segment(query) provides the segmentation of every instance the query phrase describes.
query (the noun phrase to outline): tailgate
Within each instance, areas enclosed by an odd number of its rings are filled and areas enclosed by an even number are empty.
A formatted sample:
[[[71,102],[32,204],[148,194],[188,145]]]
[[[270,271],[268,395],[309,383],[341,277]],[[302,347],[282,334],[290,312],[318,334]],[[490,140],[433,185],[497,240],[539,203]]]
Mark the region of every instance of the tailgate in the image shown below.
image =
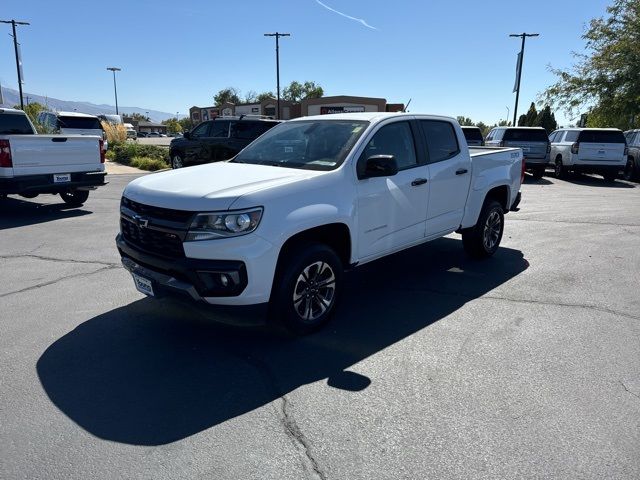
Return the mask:
[[[545,159],[547,155],[547,142],[529,141],[531,142],[521,141],[506,141],[504,146],[508,147],[521,148],[526,159]]]
[[[578,162],[589,162],[611,164],[627,164],[624,155],[625,144],[621,143],[600,143],[580,142],[578,150]]]
[[[95,136],[67,135],[28,135],[20,136],[10,136],[10,142],[14,173],[15,176],[95,171],[103,171],[104,165],[100,163],[99,137]]]

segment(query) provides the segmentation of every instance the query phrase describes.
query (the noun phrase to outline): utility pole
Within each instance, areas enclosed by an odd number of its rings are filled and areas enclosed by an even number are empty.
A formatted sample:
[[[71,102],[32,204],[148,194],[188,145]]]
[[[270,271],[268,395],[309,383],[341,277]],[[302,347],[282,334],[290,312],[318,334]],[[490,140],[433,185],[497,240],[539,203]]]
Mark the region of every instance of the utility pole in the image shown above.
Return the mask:
[[[521,78],[523,64],[525,45],[525,41],[527,37],[537,37],[540,35],[537,33],[530,34],[524,32],[521,34],[510,34],[509,37],[518,37],[522,38],[522,42],[521,49],[519,56],[518,66],[517,70],[516,91],[516,95],[514,111],[513,122],[513,126],[516,126],[518,104],[519,98]]]
[[[21,61],[19,53],[16,29],[16,25],[30,25],[30,23],[26,22],[17,21],[14,19],[10,20],[0,20],[0,23],[12,24],[13,38],[16,64],[18,79],[18,83],[21,109],[25,110],[24,109],[23,95],[22,84],[22,76]]]
[[[121,71],[121,68],[115,67],[107,67],[107,71],[108,70],[113,72],[113,77],[114,89],[115,99],[116,115],[119,115],[118,106],[117,92],[116,79],[116,71]]]
[[[265,33],[264,36],[271,37],[275,37],[276,41],[276,62],[277,84],[277,119],[280,120],[280,87],[279,64],[279,37],[288,37],[291,35],[288,33],[282,33],[276,32],[274,33]]]

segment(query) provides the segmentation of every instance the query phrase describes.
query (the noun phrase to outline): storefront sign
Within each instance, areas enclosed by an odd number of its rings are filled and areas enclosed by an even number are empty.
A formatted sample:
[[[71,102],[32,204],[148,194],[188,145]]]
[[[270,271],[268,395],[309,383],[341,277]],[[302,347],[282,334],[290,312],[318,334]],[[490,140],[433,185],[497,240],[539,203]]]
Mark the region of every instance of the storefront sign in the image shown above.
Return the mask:
[[[365,111],[365,106],[321,106],[320,112],[322,115],[326,114],[349,113],[356,113]]]

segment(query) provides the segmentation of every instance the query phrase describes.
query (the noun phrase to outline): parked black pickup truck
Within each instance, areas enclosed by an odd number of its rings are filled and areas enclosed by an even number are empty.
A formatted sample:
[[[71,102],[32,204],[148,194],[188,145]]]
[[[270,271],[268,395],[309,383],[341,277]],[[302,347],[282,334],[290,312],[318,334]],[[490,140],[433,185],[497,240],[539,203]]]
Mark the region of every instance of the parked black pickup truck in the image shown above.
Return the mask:
[[[218,117],[212,120],[202,122],[189,132],[185,132],[183,137],[173,139],[170,144],[171,167],[175,169],[193,165],[215,162],[230,159],[242,150],[247,145],[280,122],[276,120],[242,116],[237,117]]]

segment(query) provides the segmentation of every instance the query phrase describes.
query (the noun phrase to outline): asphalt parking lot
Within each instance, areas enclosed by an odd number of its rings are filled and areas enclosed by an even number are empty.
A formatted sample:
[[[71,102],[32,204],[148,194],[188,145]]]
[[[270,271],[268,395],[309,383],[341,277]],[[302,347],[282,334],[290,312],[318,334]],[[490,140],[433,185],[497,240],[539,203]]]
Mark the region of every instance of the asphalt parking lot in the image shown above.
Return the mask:
[[[68,209],[54,196],[29,200],[12,197],[0,203],[0,453],[0,479],[216,478],[221,479],[607,478],[640,479],[640,185],[585,176],[562,181],[547,177],[524,184],[521,211],[508,214],[502,247],[492,259],[481,262],[468,260],[456,235],[365,265],[349,275],[347,297],[333,323],[324,332],[298,340],[263,331],[219,326],[137,293],[114,248],[120,193],[133,175],[110,175],[110,184],[93,193],[83,209]]]

